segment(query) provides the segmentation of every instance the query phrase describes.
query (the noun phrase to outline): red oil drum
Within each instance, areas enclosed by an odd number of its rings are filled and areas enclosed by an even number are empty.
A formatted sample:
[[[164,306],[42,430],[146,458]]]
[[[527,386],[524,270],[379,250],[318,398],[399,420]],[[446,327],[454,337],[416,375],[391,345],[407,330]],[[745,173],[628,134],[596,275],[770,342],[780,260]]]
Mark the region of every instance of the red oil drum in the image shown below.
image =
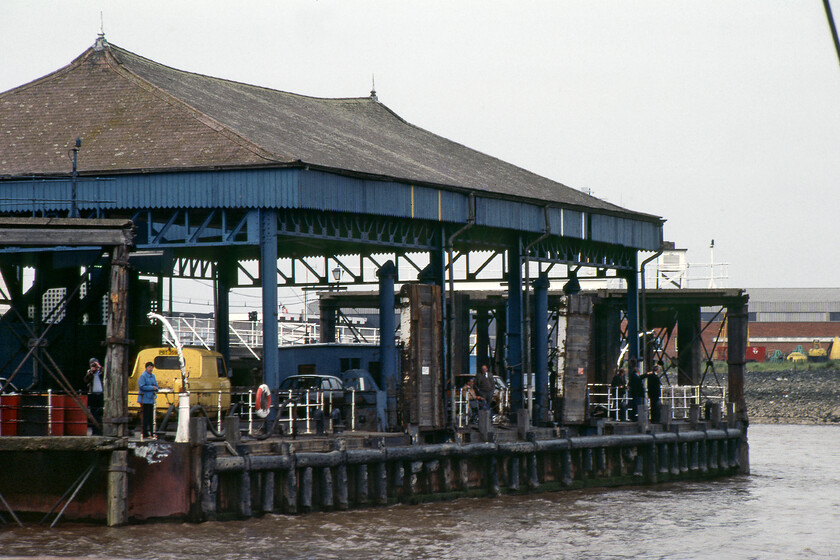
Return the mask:
[[[64,414],[64,435],[73,436],[87,436],[88,420],[87,416],[72,397],[67,394],[64,398],[65,407]],[[78,395],[80,401],[87,407],[87,395]]]
[[[64,435],[64,423],[65,419],[64,415],[66,406],[65,403],[66,396],[53,393],[47,395],[47,401],[49,424],[48,435],[57,436]]]
[[[20,395],[6,395],[0,395],[0,436],[14,436],[18,435],[18,425],[20,406]]]

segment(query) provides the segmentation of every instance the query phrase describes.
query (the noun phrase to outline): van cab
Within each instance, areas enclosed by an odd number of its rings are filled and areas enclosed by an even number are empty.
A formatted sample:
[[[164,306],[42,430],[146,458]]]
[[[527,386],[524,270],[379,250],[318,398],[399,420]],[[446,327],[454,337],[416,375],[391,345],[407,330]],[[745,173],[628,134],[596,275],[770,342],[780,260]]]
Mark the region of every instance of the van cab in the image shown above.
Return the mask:
[[[201,404],[209,416],[218,413],[220,398],[223,412],[229,410],[231,399],[231,385],[222,354],[201,348],[183,347],[182,351],[190,396],[190,406]],[[155,408],[158,415],[165,414],[171,404],[178,405],[178,396],[182,389],[182,382],[179,358],[176,349],[168,347],[155,347],[141,350],[137,357],[128,382],[129,401],[128,408],[130,414],[139,414],[140,406],[137,401],[139,380],[147,362],[154,363],[154,372],[159,388]]]

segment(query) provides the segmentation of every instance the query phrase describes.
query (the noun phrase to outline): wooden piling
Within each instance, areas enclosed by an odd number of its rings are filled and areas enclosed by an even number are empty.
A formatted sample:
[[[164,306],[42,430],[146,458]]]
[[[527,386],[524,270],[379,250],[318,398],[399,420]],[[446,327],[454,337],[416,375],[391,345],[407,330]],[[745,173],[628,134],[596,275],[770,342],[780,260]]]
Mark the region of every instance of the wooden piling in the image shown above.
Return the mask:
[[[511,491],[518,492],[520,488],[520,455],[510,455],[508,458],[508,473],[509,477],[508,486]]]
[[[355,470],[356,475],[355,480],[355,486],[356,502],[360,504],[366,504],[369,500],[368,473],[368,469],[366,464],[358,464]]]
[[[324,467],[318,470],[320,470],[321,507],[326,510],[332,509],[334,502],[334,497],[331,467]]]
[[[376,494],[376,500],[379,505],[387,505],[388,501],[388,488],[387,465],[384,461],[375,464]]]
[[[301,493],[300,500],[301,509],[305,512],[312,511],[313,484],[313,471],[312,467],[305,467],[302,471],[302,476],[300,492]]]
[[[498,496],[500,493],[500,489],[498,473],[498,459],[496,455],[492,455],[487,458],[487,490],[490,496]]]
[[[274,471],[263,471],[260,477],[261,487],[261,513],[273,513],[274,509],[275,479],[275,475]]]
[[[106,340],[107,350],[105,362],[106,379],[104,385],[104,417],[103,435],[113,437],[124,438],[128,436],[127,427],[128,418],[127,411],[128,392],[127,379],[129,374],[127,325],[128,321],[128,246],[123,244],[114,247],[111,252],[110,295],[108,302],[109,315],[106,330]],[[109,460],[107,483],[107,510],[106,521],[108,526],[117,526],[125,524],[128,520],[128,471],[127,450],[112,451]]]
[[[563,450],[561,454],[562,456],[562,471],[561,484],[566,487],[571,486],[573,480],[572,469],[572,458],[570,450]]]
[[[349,500],[348,477],[346,464],[342,463],[336,467],[336,503],[339,510],[347,510],[349,507]]]

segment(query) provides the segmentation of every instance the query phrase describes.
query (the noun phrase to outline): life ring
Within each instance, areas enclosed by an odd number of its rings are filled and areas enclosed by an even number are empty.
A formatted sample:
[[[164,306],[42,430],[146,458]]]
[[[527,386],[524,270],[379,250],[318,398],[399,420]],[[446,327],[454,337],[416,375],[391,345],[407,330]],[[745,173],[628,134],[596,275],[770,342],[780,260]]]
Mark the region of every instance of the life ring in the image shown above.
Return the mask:
[[[271,406],[271,390],[265,383],[259,386],[256,394],[255,409],[256,414],[261,418],[264,418],[268,416]]]

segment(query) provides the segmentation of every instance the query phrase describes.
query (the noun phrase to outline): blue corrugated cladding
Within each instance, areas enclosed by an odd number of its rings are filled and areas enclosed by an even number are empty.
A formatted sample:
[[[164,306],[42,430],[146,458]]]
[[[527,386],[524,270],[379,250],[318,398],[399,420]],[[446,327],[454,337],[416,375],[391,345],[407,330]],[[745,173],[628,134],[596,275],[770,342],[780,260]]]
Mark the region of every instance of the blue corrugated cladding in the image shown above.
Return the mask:
[[[360,179],[316,171],[306,171],[301,174],[300,189],[300,197],[297,206],[303,208],[356,213],[363,213],[388,216],[447,221],[466,221],[468,215],[467,204],[467,195],[450,191],[412,185],[391,181],[379,181]]]
[[[583,223],[584,217],[583,212],[565,209],[563,211],[563,231],[562,235],[566,237],[577,238],[583,238]]]
[[[236,207],[247,208],[295,206],[300,197],[299,176],[300,171],[296,169],[276,170],[249,170],[150,174],[117,176],[114,181],[98,183],[98,200],[116,200],[116,207],[127,208],[163,208],[182,207],[191,208]]]
[[[590,214],[590,234],[592,240],[631,247],[646,250],[657,250],[660,245],[660,226],[655,223],[645,222],[618,217],[595,214]]]
[[[531,204],[490,198],[476,197],[476,223],[480,225],[513,229],[522,231],[541,232],[545,230],[545,212],[543,207]]]

